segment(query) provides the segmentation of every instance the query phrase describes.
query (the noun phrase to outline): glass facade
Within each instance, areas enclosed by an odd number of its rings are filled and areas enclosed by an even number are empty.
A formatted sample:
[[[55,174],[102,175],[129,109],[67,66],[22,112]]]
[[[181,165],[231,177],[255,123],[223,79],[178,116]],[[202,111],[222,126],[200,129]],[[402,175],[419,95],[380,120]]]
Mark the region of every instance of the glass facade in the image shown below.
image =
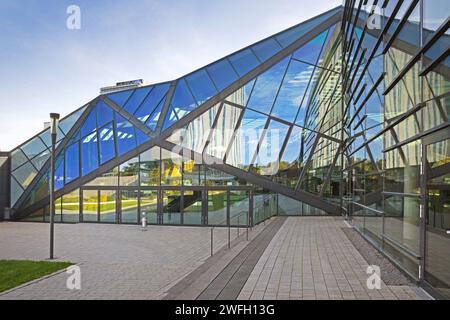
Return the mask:
[[[450,220],[446,187],[450,170],[448,158],[450,91],[448,55],[450,44],[445,1],[426,0],[410,1],[376,1],[354,0],[230,55],[176,80],[103,95],[60,122],[55,177],[49,177],[49,132],[45,130],[11,152],[11,206],[14,212],[31,220],[45,221],[48,216],[48,182],[54,178],[57,191],[57,221],[64,222],[137,223],[145,215],[150,223],[176,225],[252,226],[274,215],[345,215],[362,234],[370,239],[387,255],[413,277],[431,284],[444,296],[449,297],[450,280],[448,259]],[[381,14],[378,27],[368,28],[366,22],[378,8]]]
[[[356,227],[386,254],[414,278],[431,284],[443,297],[450,298],[450,265],[447,258],[450,242],[445,205],[447,198],[445,182],[450,169],[446,165],[448,134],[446,130],[449,86],[448,49],[450,45],[450,35],[444,22],[448,17],[448,2],[422,0],[418,1],[387,1],[379,8],[382,15],[381,28],[372,30],[363,27],[366,20],[376,7],[372,7],[373,1],[363,2],[359,13],[360,1],[345,2],[349,12],[344,18],[345,30],[343,47],[346,53],[346,69],[343,73],[346,93],[344,108],[345,135],[350,139],[344,150],[344,169],[342,176],[346,199],[344,209]],[[354,25],[355,15],[359,15],[360,20]]]

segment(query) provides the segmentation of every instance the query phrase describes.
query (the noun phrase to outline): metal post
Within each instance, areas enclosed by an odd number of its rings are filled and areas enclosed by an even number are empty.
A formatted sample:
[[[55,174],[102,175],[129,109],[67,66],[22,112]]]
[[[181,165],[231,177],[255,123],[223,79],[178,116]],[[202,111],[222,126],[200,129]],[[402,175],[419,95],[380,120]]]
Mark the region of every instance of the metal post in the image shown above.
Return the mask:
[[[247,220],[246,235],[246,239],[248,242],[249,238],[249,215],[247,215]]]
[[[50,259],[54,259],[54,216],[55,212],[54,195],[54,187],[55,165],[55,135],[52,134],[51,137],[52,142],[51,153],[51,167],[50,190],[50,243]]]
[[[213,256],[213,229],[215,228],[211,228],[211,256]]]
[[[50,187],[50,244],[50,260],[54,259],[54,217],[55,213],[54,192],[55,188],[54,184],[55,172],[55,149],[57,137],[57,130],[59,118],[59,114],[52,113],[50,114],[51,122],[51,140],[52,144],[51,149],[51,164]]]
[[[230,244],[231,232],[231,228],[229,223],[228,226],[228,249],[230,249]]]
[[[240,234],[239,221],[239,217],[238,215],[237,222],[237,226],[238,224],[237,229],[237,236],[239,239]]]

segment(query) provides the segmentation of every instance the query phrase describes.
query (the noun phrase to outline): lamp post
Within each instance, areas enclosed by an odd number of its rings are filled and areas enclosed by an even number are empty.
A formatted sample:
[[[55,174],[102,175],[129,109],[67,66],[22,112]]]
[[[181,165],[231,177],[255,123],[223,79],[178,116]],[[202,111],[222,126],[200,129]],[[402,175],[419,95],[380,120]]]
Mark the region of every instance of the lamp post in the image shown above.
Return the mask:
[[[50,126],[51,138],[51,144],[52,142],[51,151],[51,163],[50,186],[50,259],[54,259],[54,217],[55,211],[54,196],[54,192],[55,186],[54,188],[55,168],[55,149],[57,137],[57,132],[59,121],[60,115],[56,113],[50,113],[51,127]]]

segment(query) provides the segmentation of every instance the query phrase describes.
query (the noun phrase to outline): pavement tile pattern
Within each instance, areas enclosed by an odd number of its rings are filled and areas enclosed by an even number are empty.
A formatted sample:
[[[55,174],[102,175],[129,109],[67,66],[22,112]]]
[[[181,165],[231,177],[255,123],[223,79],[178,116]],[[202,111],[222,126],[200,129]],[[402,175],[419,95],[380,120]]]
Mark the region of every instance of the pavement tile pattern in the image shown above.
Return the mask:
[[[260,224],[249,233],[249,241],[245,241],[246,235],[241,229],[240,238],[236,240],[238,230],[231,230],[232,247],[227,249],[228,230],[224,228],[214,228],[214,252],[218,255],[210,257],[210,228],[201,227],[151,226],[144,233],[139,226],[90,224],[56,225],[55,250],[58,260],[75,262],[81,267],[82,290],[70,290],[65,286],[69,275],[64,272],[37,281],[0,295],[0,299],[194,299],[385,299],[429,299],[423,290],[413,285],[387,285],[383,282],[380,290],[367,289],[367,268],[369,264],[342,230],[348,228],[342,219],[334,217],[273,217],[266,225]],[[0,222],[0,259],[22,259],[43,260],[48,257],[48,224]]]
[[[159,299],[164,295],[168,288],[201,265],[210,255],[210,228],[196,227],[148,226],[147,231],[142,231],[139,225],[85,224],[55,224],[55,253],[57,260],[74,262],[81,267],[81,290],[67,290],[66,281],[70,275],[64,272],[58,274],[5,294],[0,294],[0,299]],[[48,259],[49,225],[41,223],[19,223],[8,222],[0,224],[0,259],[20,259],[43,260]],[[216,251],[227,244],[228,232],[226,228],[214,228],[214,250]],[[236,238],[236,230],[232,230],[232,237]]]
[[[278,299],[282,300],[295,299],[315,300],[319,299],[388,299],[397,300],[424,299],[429,298],[421,289],[414,286],[388,286],[382,282],[381,289],[369,289],[367,285],[367,272],[368,263],[345,235],[342,229],[345,225],[342,219],[336,219],[332,217],[289,217],[274,237],[257,263],[239,295],[238,299]]]

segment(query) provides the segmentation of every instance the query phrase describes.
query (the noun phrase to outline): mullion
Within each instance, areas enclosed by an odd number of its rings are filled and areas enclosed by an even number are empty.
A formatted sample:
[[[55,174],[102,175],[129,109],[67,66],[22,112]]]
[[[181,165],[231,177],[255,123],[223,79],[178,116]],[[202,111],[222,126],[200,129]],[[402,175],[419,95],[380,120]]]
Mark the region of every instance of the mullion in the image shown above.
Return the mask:
[[[308,166],[314,155],[315,149],[320,139],[322,138],[320,134],[319,133],[316,137],[316,140],[315,140],[311,151],[306,162],[305,161],[305,165],[302,170],[298,179],[295,189],[297,191],[299,190],[303,179],[305,174],[306,169]]]
[[[332,107],[333,106],[332,103],[332,97],[336,91],[338,89],[341,78],[341,76],[340,75],[337,82],[336,80],[336,84],[333,90],[333,94],[330,97],[330,101],[326,102],[328,103],[328,106],[325,113],[326,115],[329,111],[331,106]],[[320,124],[318,132],[320,132],[323,126],[325,120],[325,116],[324,118],[320,120]]]
[[[146,126],[147,124],[157,110],[159,105],[161,104],[161,102],[167,98],[167,93],[169,92],[166,92],[158,102],[159,103],[155,104],[155,107],[151,112],[148,118],[147,119],[144,123]],[[172,107],[172,108],[174,111],[176,110]],[[160,112],[161,114],[162,112],[162,108]]]
[[[325,49],[326,45],[326,41],[328,38],[329,33],[331,28],[329,28],[326,35],[325,40],[322,44],[321,49],[317,58],[316,57],[316,62],[313,69],[304,94],[301,100],[299,108],[298,108],[295,120],[297,123],[299,112],[300,114],[300,110],[303,106],[303,103],[306,97],[307,100],[306,94],[310,91],[308,91],[311,85],[313,77],[314,77],[317,69],[318,64],[319,66],[319,61],[323,52]],[[308,110],[309,106],[305,106],[306,110],[305,115],[305,121],[306,119],[308,114]],[[313,93],[311,90],[311,97]],[[327,71],[328,69],[323,68]],[[308,103],[308,102],[309,101],[305,102]]]
[[[340,152],[341,150],[341,146],[339,146],[336,151],[336,153],[333,158],[333,160],[327,173],[326,177],[319,193],[319,196],[322,197],[326,189],[330,183],[331,177],[332,172],[336,165],[336,163],[338,159],[341,154]]]
[[[292,54],[289,58],[289,61],[287,65],[282,78],[278,87],[277,93],[276,94],[269,111],[268,114],[270,115],[273,111],[274,106],[278,98],[282,87],[283,87],[284,81],[292,62],[292,58],[291,60]]]
[[[354,115],[353,116],[347,125],[347,128],[350,128],[351,125],[355,119],[356,115],[360,113],[366,104],[383,80],[384,78],[384,73],[382,73],[382,74],[374,84],[373,86],[367,94],[363,101],[361,103],[357,110],[356,108]]]
[[[400,32],[408,21],[408,19],[416,7],[419,2],[419,0],[412,0],[412,1],[399,23],[387,42],[383,51],[384,55],[389,49],[390,48]],[[386,34],[387,36],[387,31]]]
[[[170,83],[167,93],[166,91],[166,99],[161,109],[161,113],[154,130],[153,132],[157,133],[158,135],[161,134],[161,133],[167,113],[169,112],[176,89],[176,87],[179,82],[180,81],[175,80],[171,82]]]
[[[247,171],[251,171],[255,166],[254,167],[256,160],[257,160],[261,145],[264,140],[265,136],[267,135],[267,131],[271,120],[270,118],[267,118],[265,125],[263,129],[256,148],[253,156],[249,166],[249,170]]]
[[[361,52],[362,52],[367,49],[365,48],[363,48],[361,49],[363,41],[366,35],[366,29],[364,26],[361,37],[359,39],[358,46],[357,46],[353,55],[353,56],[350,67],[347,70],[345,78],[343,82],[344,82],[344,86],[347,86],[347,82],[348,82],[352,73],[351,73],[355,64],[356,59],[360,53]],[[349,60],[346,62],[349,63]],[[355,36],[356,38],[356,33]]]
[[[217,125],[217,123],[224,108],[224,103],[227,103],[223,101],[221,102],[220,103],[219,108],[215,117],[212,123],[210,133],[209,131],[207,139],[205,143],[205,144],[200,152],[203,155],[211,141],[213,134],[216,129]],[[209,111],[208,109],[207,113]]]
[[[437,98],[435,95],[434,91],[432,90],[431,85],[429,82],[428,77],[425,77],[424,79],[426,83],[427,83],[429,87],[429,91],[430,91],[433,97],[433,98],[427,101],[427,102],[431,101],[435,102],[438,107],[439,112],[441,116],[444,120],[444,122],[447,122],[448,120],[447,114],[445,112],[441,102],[441,98]]]
[[[295,125],[291,125],[288,130],[285,136],[285,138],[281,148],[279,152],[278,159],[278,163],[280,163],[282,158],[284,154],[285,149],[292,133]],[[273,175],[273,179],[274,177],[276,175]]]
[[[144,98],[133,113],[132,115],[135,116],[138,111],[139,111],[143,104],[147,99],[149,96],[154,90],[156,86],[155,84],[154,87],[153,85],[147,94],[146,94]],[[126,104],[125,102],[124,107]],[[131,99],[131,96],[130,97]]]

